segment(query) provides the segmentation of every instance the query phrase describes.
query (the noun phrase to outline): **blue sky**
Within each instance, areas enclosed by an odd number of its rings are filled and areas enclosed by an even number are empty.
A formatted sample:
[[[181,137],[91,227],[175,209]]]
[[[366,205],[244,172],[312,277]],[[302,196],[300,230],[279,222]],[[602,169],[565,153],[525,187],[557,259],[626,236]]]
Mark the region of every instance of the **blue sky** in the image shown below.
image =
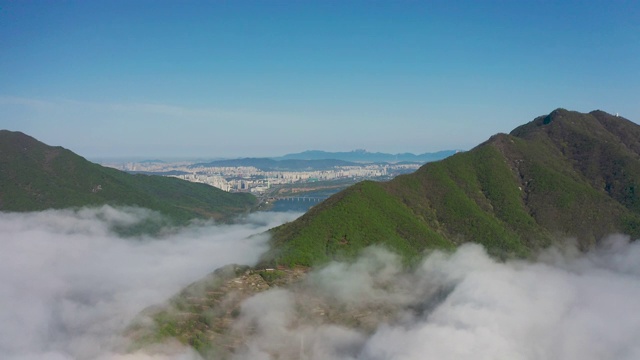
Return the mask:
[[[508,132],[517,126],[560,107],[586,112],[599,109],[640,122],[640,2],[636,1],[134,1],[0,1],[0,128],[22,131],[52,145],[61,145],[89,158],[128,156],[157,157],[211,157],[272,156],[311,149],[342,151],[364,148],[370,151],[419,153],[448,149],[469,149],[497,132]]]

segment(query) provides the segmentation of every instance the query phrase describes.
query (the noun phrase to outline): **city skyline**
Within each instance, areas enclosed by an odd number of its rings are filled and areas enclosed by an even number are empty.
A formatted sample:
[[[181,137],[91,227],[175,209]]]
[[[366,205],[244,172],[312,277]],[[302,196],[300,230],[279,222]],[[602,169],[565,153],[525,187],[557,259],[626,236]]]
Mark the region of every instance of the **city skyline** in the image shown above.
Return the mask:
[[[505,132],[559,107],[584,112],[600,109],[639,122],[637,95],[640,91],[640,4],[633,2],[454,2],[323,2],[255,1],[225,2],[128,2],[120,1],[20,2],[0,1],[0,128],[26,133],[48,144],[63,146],[87,158],[143,157],[207,157],[270,157],[307,150],[346,151],[362,148],[375,152],[416,154],[448,149],[470,149],[497,132]]]

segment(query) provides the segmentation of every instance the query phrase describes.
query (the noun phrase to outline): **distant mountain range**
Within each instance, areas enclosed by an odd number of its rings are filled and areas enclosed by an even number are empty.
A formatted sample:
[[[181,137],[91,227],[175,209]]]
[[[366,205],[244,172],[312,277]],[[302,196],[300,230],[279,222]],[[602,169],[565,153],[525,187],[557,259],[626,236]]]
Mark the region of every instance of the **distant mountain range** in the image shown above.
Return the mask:
[[[384,162],[389,163],[408,162],[419,163],[423,163],[440,160],[455,154],[458,150],[448,150],[430,153],[426,153],[417,155],[411,153],[391,154],[377,152],[373,153],[360,149],[347,152],[329,152],[317,150],[311,150],[298,153],[288,154],[281,157],[273,158],[275,160],[312,160],[333,159],[361,163],[380,163]]]
[[[313,208],[298,220],[273,229],[272,251],[264,259],[264,265],[314,265],[331,259],[351,257],[370,244],[382,244],[408,257],[417,256],[427,249],[440,248],[453,248],[464,242],[478,242],[496,257],[528,256],[532,251],[569,237],[576,238],[581,247],[589,248],[605,235],[618,232],[640,237],[640,126],[628,120],[599,111],[586,114],[558,109],[514,130],[509,134],[498,134],[470,151],[454,155],[442,161],[428,163],[412,174],[397,177],[386,183],[365,181],[346,189]]]
[[[93,163],[64,148],[49,146],[23,133],[0,130],[0,211],[33,211],[55,208],[94,206],[106,204],[117,205],[133,205],[156,210],[179,221],[185,221],[197,217],[223,220],[248,211],[256,205],[257,199],[249,194],[231,194],[210,186],[167,177],[130,174]]]
[[[204,163],[198,163],[190,166],[190,168],[207,167],[254,167],[263,171],[300,171],[327,170],[332,169],[338,166],[348,166],[361,165],[356,163],[341,160],[331,159],[303,160],[276,160],[268,158],[243,158],[239,159],[234,159],[220,160]]]
[[[358,166],[364,163],[424,163],[443,159],[456,153],[458,151],[450,150],[416,155],[409,153],[398,154],[372,153],[362,150],[357,150],[349,152],[329,152],[314,150],[299,153],[288,154],[281,157],[269,158],[246,158],[218,160],[191,165],[191,168],[206,167],[254,167],[264,171],[301,171],[328,170],[340,166]]]

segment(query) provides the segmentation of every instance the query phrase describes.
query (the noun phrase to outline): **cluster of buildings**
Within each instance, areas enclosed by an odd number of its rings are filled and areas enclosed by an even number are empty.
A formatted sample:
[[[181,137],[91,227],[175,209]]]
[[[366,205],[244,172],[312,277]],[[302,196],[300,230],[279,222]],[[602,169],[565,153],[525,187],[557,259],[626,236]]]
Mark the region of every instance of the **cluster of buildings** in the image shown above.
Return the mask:
[[[194,169],[190,169],[191,174],[171,175],[188,181],[205,183],[226,191],[246,191],[259,194],[265,192],[273,185],[277,185],[321,181],[328,181],[353,178],[374,178],[388,175],[387,166],[369,165],[358,166],[338,167],[331,170],[303,171],[265,171],[252,167],[201,167]]]
[[[129,163],[117,165],[113,164],[104,164],[124,171],[154,173],[175,177],[193,182],[204,183],[229,192],[250,192],[258,194],[263,193],[274,185],[290,184],[320,181],[329,181],[345,179],[378,178],[388,177],[389,175],[416,170],[421,165],[417,164],[365,164],[353,166],[341,166],[326,170],[293,171],[266,171],[250,166],[228,167],[210,167],[204,166],[194,167],[189,163],[140,162],[142,163]]]
[[[235,190],[241,191],[246,188],[249,189],[248,184],[244,184],[240,183],[234,184],[228,181],[224,177],[217,175],[205,175],[193,173],[192,174],[176,175],[169,175],[175,177],[192,182],[203,183],[210,185],[228,192]]]

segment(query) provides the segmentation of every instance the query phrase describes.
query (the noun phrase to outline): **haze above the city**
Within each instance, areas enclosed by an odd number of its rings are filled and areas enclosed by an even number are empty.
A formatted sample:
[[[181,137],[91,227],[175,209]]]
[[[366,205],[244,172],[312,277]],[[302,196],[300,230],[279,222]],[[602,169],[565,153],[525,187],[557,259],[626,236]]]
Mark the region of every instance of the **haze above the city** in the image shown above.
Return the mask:
[[[448,2],[290,1],[132,2],[116,1],[20,2],[0,1],[0,128],[24,132],[48,144],[64,146],[85,157],[216,157],[275,156],[307,150],[346,151],[361,148],[371,151],[424,153],[445,149],[469,149],[498,132],[508,132],[516,126],[559,107],[585,112],[598,109],[639,121],[638,95],[640,91],[640,4],[636,2]]]

